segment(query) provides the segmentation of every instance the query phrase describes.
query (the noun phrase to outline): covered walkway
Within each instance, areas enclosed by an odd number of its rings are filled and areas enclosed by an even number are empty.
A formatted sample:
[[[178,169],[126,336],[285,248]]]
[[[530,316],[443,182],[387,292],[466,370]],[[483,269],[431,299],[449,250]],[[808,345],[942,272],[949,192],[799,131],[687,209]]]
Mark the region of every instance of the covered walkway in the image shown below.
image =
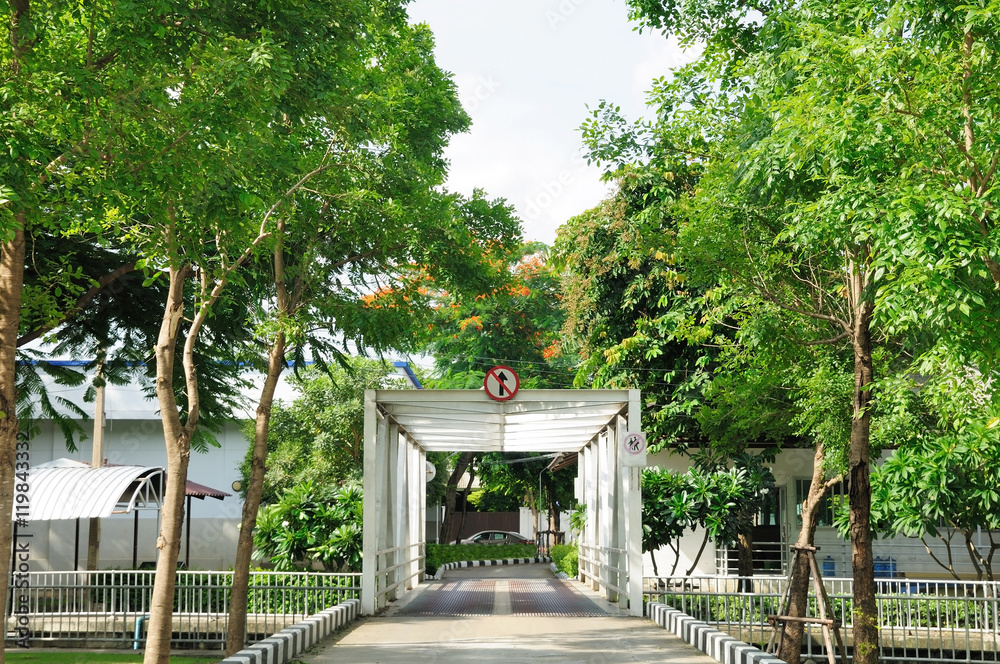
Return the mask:
[[[581,579],[626,614],[642,616],[642,578],[640,469],[645,463],[645,446],[640,430],[640,394],[638,390],[519,390],[501,387],[502,398],[485,390],[370,390],[365,393],[364,510],[364,541],[361,599],[362,614],[374,615],[419,586],[424,579],[426,520],[425,464],[427,451],[560,452],[577,456],[576,499],[587,507],[586,523],[579,539]],[[489,587],[483,586],[482,597],[489,595]],[[513,597],[518,597],[519,587],[515,584]]]
[[[444,580],[427,582],[378,617],[361,619],[351,630],[331,637],[331,642],[298,658],[307,664],[412,664],[416,662],[510,664],[533,662],[587,663],[668,662],[675,664],[718,664],[714,660],[645,618],[622,615],[617,603],[612,603],[577,581],[555,579],[546,565],[519,565],[500,567],[480,567],[449,571]]]

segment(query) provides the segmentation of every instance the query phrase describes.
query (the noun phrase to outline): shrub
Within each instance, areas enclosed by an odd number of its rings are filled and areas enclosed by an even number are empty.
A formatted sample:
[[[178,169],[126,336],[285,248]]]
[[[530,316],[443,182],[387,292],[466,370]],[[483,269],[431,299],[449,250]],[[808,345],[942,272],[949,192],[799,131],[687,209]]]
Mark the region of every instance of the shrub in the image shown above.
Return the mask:
[[[575,544],[562,544],[554,545],[550,550],[550,555],[559,570],[566,573],[569,577],[574,578],[578,576],[578,550]]]
[[[481,545],[477,544],[455,545],[427,543],[426,548],[426,558],[425,565],[427,573],[433,575],[443,565],[450,562],[481,560],[493,560],[532,557],[536,555],[535,545],[522,544],[512,545]]]
[[[259,555],[269,557],[276,571],[293,571],[301,567],[307,567],[314,561],[320,561],[326,571],[359,571],[361,567],[363,538],[362,533],[362,489],[357,485],[331,486],[318,486],[309,480],[285,491],[279,502],[261,508],[254,534],[254,543]]]

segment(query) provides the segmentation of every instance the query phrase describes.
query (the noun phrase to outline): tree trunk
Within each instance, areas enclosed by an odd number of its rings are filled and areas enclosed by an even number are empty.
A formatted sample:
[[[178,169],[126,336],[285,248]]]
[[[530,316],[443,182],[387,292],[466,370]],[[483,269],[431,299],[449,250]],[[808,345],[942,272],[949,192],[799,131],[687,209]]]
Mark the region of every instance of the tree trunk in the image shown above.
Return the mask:
[[[753,586],[751,578],[754,572],[753,565],[753,536],[751,531],[738,533],[737,546],[739,587],[739,592],[753,592]]]
[[[863,271],[855,262],[850,271],[850,286],[854,315],[852,339],[854,354],[855,375],[853,415],[848,463],[850,517],[849,525],[852,548],[853,595],[854,607],[853,623],[854,645],[854,664],[875,664],[878,660],[878,646],[879,642],[872,547],[870,465],[871,387],[874,377],[872,350],[872,323],[873,307]],[[871,253],[864,247],[861,254],[866,257]]]
[[[280,328],[276,333],[269,352],[267,373],[256,411],[254,444],[251,455],[251,471],[242,512],[235,562],[227,630],[226,655],[230,656],[244,648],[248,605],[248,591],[251,559],[253,550],[253,533],[261,501],[266,467],[267,444],[270,420],[276,387],[285,367],[286,335]],[[277,222],[276,242],[273,255],[278,318],[291,315],[293,305],[287,289],[283,244],[285,228],[284,218]]]
[[[190,453],[191,434],[197,422],[197,385],[195,376],[188,374],[189,403],[191,407],[186,425],[181,423],[173,386],[173,372],[177,338],[183,314],[184,283],[190,271],[185,266],[169,271],[170,287],[155,351],[157,363],[156,391],[164,430],[167,462],[167,478],[161,513],[161,528],[156,542],[158,553],[154,586],[150,603],[150,615],[147,640],[143,664],[169,664],[173,603],[184,510],[185,489]],[[189,349],[193,344],[197,330],[192,329],[185,346],[185,372],[189,370]]]
[[[554,488],[549,484],[545,484],[544,487],[546,504],[548,512],[548,528],[553,534],[553,538],[552,543],[557,543],[554,538],[557,536],[554,534],[560,530],[560,517],[558,507],[555,501]]]
[[[450,535],[454,524],[457,493],[458,489],[457,485],[463,475],[472,461],[473,457],[473,452],[462,452],[456,462],[456,465],[449,478],[445,498],[445,515],[441,526],[440,537],[440,542],[446,542],[450,540]]]
[[[256,413],[255,432],[249,483],[243,508],[235,561],[227,632],[226,655],[230,656],[244,648],[248,602],[248,591],[250,568],[253,546],[253,534],[263,491],[269,424],[276,386],[285,366],[285,337],[283,332],[278,332],[269,353],[268,370]]]
[[[825,455],[823,443],[817,440],[815,447],[813,471],[808,493],[803,503],[801,512],[802,524],[795,546],[800,547],[813,546],[821,502],[830,485],[824,481],[824,471],[823,467]],[[810,570],[808,559],[803,556],[794,556],[792,563],[789,594],[790,600],[788,614],[797,617],[804,617],[808,609],[808,601]],[[785,635],[778,657],[788,664],[800,664],[800,657],[804,632],[803,623],[792,622],[785,624]]]
[[[12,240],[0,246],[0,514],[8,515],[0,521],[0,598],[8,598],[13,533],[11,516],[13,512],[15,485],[15,467],[18,450],[17,436],[19,429],[16,406],[17,402],[16,377],[16,349],[20,318],[25,252],[24,227],[27,215],[20,211],[15,217]],[[0,643],[0,664],[4,661],[4,646]]]
[[[705,530],[701,544],[697,553],[689,569],[685,572],[685,576],[690,576],[694,571],[700,561],[709,540],[709,534],[708,530]],[[680,554],[679,549],[680,545],[678,541],[677,552],[677,557],[679,562]]]
[[[541,544],[539,535],[540,529],[538,504],[533,493],[533,489],[529,488],[527,491],[525,498],[531,512],[532,518],[533,535],[534,535],[536,546]]]
[[[475,467],[470,463],[469,474],[469,479],[466,487],[462,494],[463,498],[462,517],[455,539],[455,544],[458,544],[463,537],[467,518],[468,499],[471,492],[475,477]]]

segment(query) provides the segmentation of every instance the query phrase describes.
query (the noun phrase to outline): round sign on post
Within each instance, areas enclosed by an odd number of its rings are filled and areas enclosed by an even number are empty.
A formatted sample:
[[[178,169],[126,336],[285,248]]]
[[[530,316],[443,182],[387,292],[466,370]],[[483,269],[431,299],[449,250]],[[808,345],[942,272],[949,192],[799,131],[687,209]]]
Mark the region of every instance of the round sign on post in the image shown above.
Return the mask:
[[[647,440],[645,434],[641,432],[628,432],[622,440],[623,453],[623,465],[627,467],[641,467],[646,465],[646,456]]]
[[[484,388],[488,396],[493,399],[499,401],[505,401],[511,399],[517,392],[519,388],[519,378],[516,372],[509,367],[502,365],[498,365],[488,371],[484,379]]]

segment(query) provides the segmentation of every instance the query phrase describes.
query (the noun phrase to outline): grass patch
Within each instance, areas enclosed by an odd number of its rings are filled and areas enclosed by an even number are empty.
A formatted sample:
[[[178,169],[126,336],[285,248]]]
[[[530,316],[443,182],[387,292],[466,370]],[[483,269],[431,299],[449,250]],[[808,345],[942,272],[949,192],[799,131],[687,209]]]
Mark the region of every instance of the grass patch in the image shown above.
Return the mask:
[[[536,546],[524,544],[512,545],[486,545],[476,544],[460,545],[436,544],[428,543],[426,551],[426,569],[428,574],[435,574],[442,565],[451,562],[479,560],[493,560],[536,557]]]
[[[14,664],[141,664],[143,657],[142,653],[128,653],[88,652],[68,651],[62,652],[50,650],[42,651],[8,649],[5,655],[5,661]],[[170,661],[182,664],[216,664],[223,658],[220,650],[220,654],[213,657],[199,656],[172,656]]]

